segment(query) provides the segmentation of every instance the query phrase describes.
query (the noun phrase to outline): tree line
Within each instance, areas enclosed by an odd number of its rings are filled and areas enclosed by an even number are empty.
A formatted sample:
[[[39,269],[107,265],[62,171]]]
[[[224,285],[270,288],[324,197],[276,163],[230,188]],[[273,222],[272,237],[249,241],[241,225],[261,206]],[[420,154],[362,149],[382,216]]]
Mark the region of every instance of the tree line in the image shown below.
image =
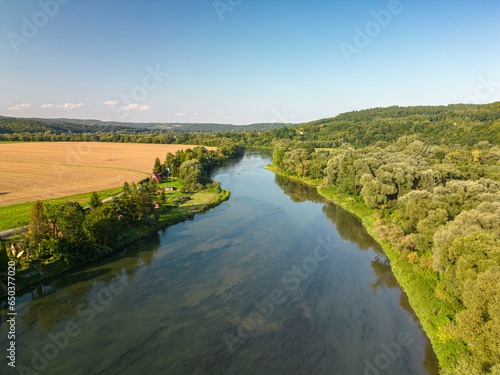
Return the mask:
[[[276,128],[268,130],[274,124],[255,124],[242,127],[242,131],[223,131],[224,127],[217,127],[215,123],[208,127],[192,124],[174,129],[160,128],[150,128],[114,125],[88,125],[59,122],[54,124],[30,119],[20,119],[0,117],[0,141],[64,141],[174,144],[193,144],[211,146],[218,146],[218,142],[229,140],[255,147],[271,147],[274,140],[280,139],[306,142],[317,148],[339,147],[347,143],[359,148],[375,145],[382,147],[404,135],[416,135],[435,145],[443,144],[448,145],[458,144],[470,147],[482,141],[488,141],[494,144],[500,144],[500,102],[482,105],[466,104],[457,104],[445,106],[425,106],[376,108],[345,113],[333,117],[300,124],[276,124]]]

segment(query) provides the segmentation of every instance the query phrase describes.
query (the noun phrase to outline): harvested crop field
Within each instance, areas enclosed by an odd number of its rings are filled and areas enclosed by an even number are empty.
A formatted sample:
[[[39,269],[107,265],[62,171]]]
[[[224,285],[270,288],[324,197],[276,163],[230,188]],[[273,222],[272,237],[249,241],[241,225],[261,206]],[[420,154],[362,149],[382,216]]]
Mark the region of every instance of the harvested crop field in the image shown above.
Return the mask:
[[[37,143],[18,143],[0,144],[0,206],[3,206],[42,199],[48,199],[119,187],[126,181],[131,182],[136,182],[146,177],[151,171],[156,157],[163,161],[167,153],[197,146],[182,145],[133,144],[88,142],[43,142]]]

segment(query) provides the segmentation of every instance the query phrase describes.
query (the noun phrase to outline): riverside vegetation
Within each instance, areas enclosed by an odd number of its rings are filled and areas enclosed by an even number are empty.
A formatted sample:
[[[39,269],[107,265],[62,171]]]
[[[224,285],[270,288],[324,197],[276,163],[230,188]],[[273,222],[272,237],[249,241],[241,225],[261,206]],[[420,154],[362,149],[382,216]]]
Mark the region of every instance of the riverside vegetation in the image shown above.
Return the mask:
[[[214,151],[199,147],[167,154],[163,164],[157,157],[153,171],[163,173],[168,165],[171,170],[171,181],[163,181],[159,184],[146,179],[137,184],[125,182],[120,195],[107,203],[102,203],[97,193],[92,194],[89,206],[84,208],[77,202],[63,202],[59,204],[46,204],[38,200],[32,205],[28,231],[17,242],[19,255],[22,250],[24,256],[11,258],[17,263],[19,289],[61,272],[69,268],[95,260],[123,247],[127,244],[165,227],[190,218],[221,203],[229,198],[229,191],[221,190],[219,181],[213,182],[209,177],[210,172],[229,158],[241,154],[242,149],[234,144],[223,150]],[[11,243],[2,241],[0,245],[0,271],[7,270]],[[165,193],[164,186],[173,186],[177,191]]]

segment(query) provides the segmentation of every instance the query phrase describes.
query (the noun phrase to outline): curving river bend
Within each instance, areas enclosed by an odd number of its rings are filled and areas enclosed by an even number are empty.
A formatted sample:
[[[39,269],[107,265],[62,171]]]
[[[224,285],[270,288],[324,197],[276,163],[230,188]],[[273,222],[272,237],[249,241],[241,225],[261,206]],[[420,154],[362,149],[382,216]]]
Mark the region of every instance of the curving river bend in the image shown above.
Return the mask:
[[[215,176],[232,194],[229,201],[207,213],[159,232],[101,260],[74,270],[17,296],[16,370],[7,367],[5,355],[0,373],[85,374],[319,374],[366,375],[391,374],[404,375],[437,374],[437,360],[431,346],[406,298],[394,278],[387,258],[356,217],[323,199],[315,189],[273,174],[263,168],[271,161],[267,151],[249,150],[244,157],[217,171]],[[7,348],[6,300],[1,303],[0,348]]]

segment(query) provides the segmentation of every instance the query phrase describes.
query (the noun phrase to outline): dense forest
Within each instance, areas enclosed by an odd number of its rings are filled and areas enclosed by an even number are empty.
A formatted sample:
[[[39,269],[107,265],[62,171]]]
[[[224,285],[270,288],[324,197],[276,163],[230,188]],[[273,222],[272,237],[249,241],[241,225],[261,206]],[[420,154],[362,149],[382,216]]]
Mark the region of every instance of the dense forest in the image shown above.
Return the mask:
[[[405,135],[417,135],[428,142],[434,144],[457,144],[471,146],[481,141],[488,141],[494,144],[500,143],[500,101],[486,105],[470,105],[462,104],[443,106],[431,106],[378,108],[341,114],[333,118],[320,120],[298,125],[293,128],[285,128],[268,131],[265,138],[274,139],[288,139],[308,142],[315,147],[337,147],[348,142],[358,149],[378,142],[382,145],[392,142]]]
[[[101,133],[128,134],[152,133],[156,134],[171,133],[186,133],[241,132],[264,131],[280,128],[286,126],[284,123],[259,123],[247,125],[216,124],[210,123],[132,123],[94,120],[62,119],[24,118],[17,118],[0,116],[0,134],[14,134],[28,136],[29,140],[33,140],[30,135],[38,135],[38,141],[52,141],[51,136],[66,133],[86,134]]]
[[[129,133],[140,133],[148,130],[125,126],[105,125],[87,125],[70,122],[49,122],[38,119],[20,118],[4,117],[0,116],[0,132],[3,136],[2,140],[23,140],[19,138],[26,135],[29,141],[37,140],[38,141],[54,141],[59,140],[51,137],[66,133],[70,135],[74,133],[79,134],[108,133],[112,132]],[[7,134],[11,136],[6,138]],[[32,138],[30,135],[36,136]]]

